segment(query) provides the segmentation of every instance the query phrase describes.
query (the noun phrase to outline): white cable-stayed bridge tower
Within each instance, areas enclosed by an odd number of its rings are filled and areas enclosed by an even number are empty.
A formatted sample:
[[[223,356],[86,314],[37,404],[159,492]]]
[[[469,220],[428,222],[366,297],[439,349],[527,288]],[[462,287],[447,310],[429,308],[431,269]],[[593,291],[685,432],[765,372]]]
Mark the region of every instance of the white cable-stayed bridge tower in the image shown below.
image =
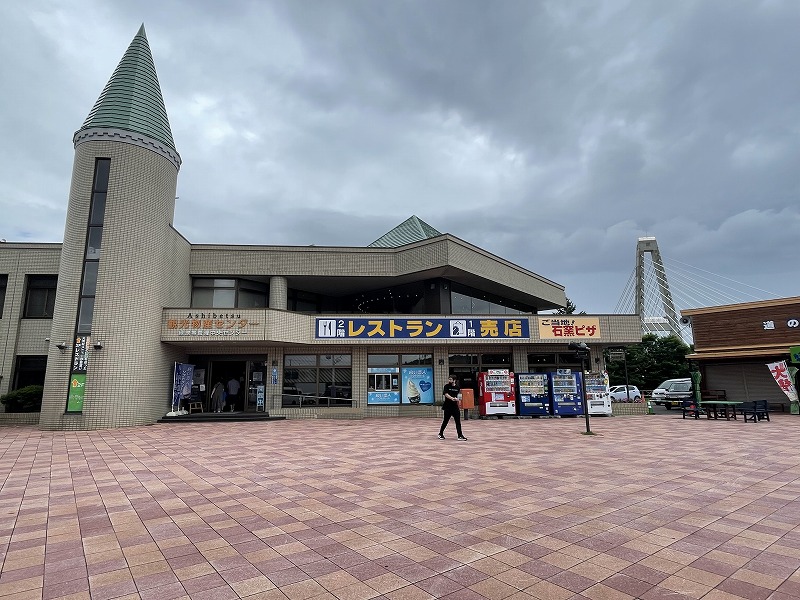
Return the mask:
[[[679,312],[683,309],[705,307],[777,298],[776,294],[680,262],[663,259],[655,237],[640,237],[637,242],[635,267],[615,308],[615,313],[639,314],[641,318],[643,334],[653,333],[661,336],[674,334],[688,344],[692,343],[692,333],[689,321],[680,319]]]

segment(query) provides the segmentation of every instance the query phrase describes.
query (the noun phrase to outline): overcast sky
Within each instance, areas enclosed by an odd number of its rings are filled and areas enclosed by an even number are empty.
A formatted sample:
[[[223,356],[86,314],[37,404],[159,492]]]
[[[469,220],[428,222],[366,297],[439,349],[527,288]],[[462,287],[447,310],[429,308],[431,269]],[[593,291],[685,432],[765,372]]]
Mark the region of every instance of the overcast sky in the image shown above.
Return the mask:
[[[634,269],[638,237],[655,236],[665,262],[676,261],[729,279],[755,299],[799,295],[800,157],[800,1],[675,0],[499,1],[445,0],[134,1],[32,0],[1,3],[0,186],[0,237],[10,241],[61,242],[74,152],[71,141],[143,22],[150,42],[176,146],[182,158],[174,226],[192,243],[366,246],[411,215],[562,285],[579,309],[591,313],[613,312]]]

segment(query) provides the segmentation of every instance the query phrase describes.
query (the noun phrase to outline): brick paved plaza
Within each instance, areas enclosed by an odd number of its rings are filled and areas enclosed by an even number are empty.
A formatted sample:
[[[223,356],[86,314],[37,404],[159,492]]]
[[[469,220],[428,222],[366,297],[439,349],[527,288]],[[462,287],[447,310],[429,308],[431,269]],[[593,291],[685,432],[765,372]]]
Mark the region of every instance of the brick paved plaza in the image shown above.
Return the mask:
[[[592,418],[593,437],[584,435],[584,419],[466,421],[463,428],[470,441],[458,443],[451,423],[445,441],[436,440],[438,422],[429,419],[307,420],[254,423],[171,424],[90,432],[43,432],[32,426],[0,427],[0,561],[0,599],[228,599],[492,599],[713,599],[784,600],[800,597],[800,418],[777,414],[768,424],[685,419],[672,415]]]

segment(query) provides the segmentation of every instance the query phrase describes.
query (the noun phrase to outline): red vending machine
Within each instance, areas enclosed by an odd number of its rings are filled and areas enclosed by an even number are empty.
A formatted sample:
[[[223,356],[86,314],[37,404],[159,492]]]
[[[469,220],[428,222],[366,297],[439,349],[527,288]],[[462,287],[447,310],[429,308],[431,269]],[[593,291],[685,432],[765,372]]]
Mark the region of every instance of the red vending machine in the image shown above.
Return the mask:
[[[513,372],[507,369],[490,369],[486,372],[478,373],[479,399],[478,397],[480,419],[490,416],[501,417],[505,415],[516,415],[515,377]]]

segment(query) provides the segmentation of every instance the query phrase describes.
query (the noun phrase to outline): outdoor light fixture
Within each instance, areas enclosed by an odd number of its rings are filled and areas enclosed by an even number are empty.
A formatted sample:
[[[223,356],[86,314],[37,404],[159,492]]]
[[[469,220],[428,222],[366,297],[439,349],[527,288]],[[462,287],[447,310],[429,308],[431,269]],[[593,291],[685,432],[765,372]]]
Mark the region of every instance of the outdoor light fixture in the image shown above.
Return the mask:
[[[67,343],[66,342],[56,343],[56,347],[63,352],[64,351],[65,351],[67,347]]]
[[[440,365],[444,365],[445,362],[444,359],[440,358],[439,360],[438,358],[438,364]]]
[[[102,342],[98,341],[97,341],[95,342],[94,342],[93,346],[95,350],[102,350],[104,346],[103,346]]]

